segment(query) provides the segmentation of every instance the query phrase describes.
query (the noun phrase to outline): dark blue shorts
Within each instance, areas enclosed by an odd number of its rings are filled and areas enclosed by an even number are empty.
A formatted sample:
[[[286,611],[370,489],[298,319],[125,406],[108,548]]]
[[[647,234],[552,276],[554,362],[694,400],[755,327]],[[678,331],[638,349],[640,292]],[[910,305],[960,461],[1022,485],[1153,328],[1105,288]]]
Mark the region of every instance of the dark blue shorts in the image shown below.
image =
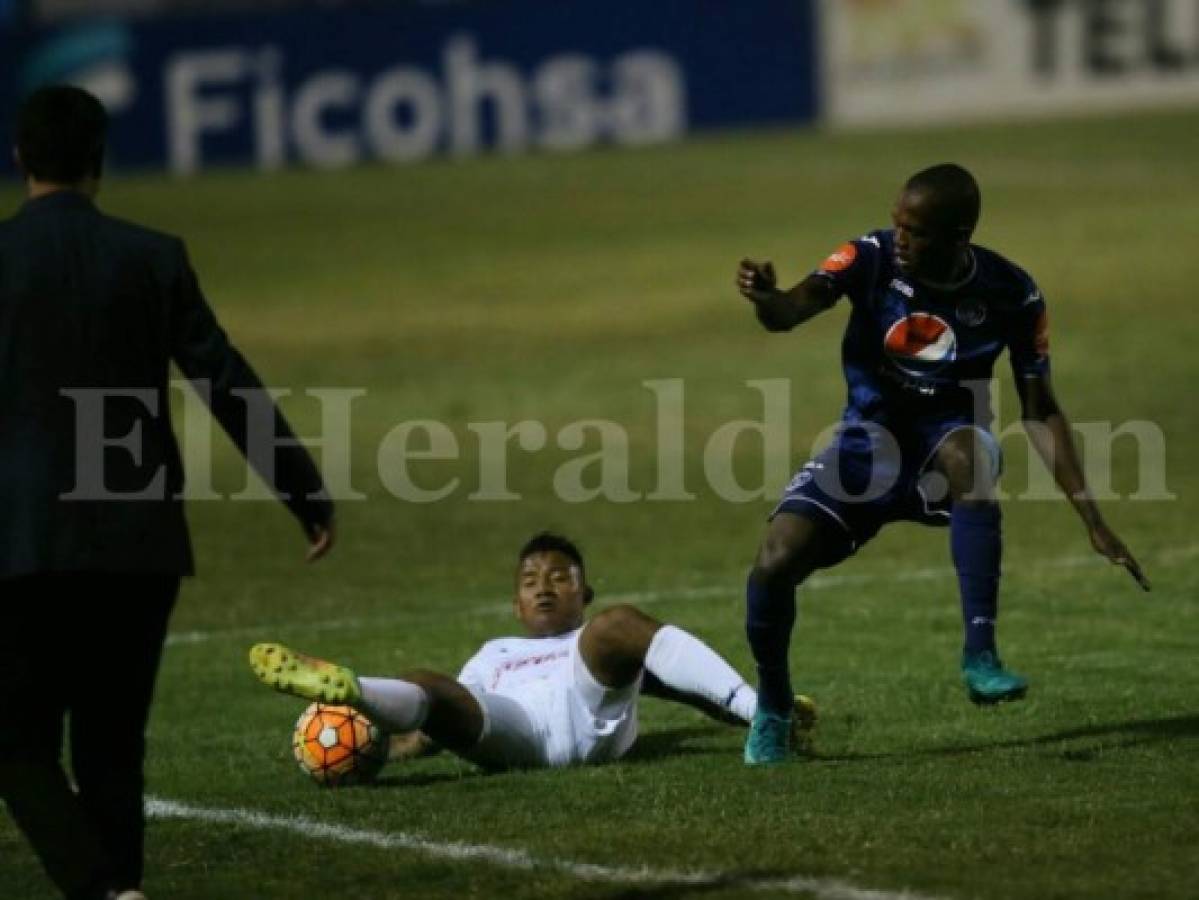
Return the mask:
[[[843,546],[832,551],[820,564],[826,567],[840,562],[874,537],[884,524],[895,521],[910,521],[937,526],[949,525],[949,499],[945,480],[931,469],[935,453],[950,433],[967,427],[976,430],[991,459],[992,478],[998,478],[1001,467],[1001,451],[993,434],[963,418],[906,425],[903,430],[890,430],[869,422],[843,424],[831,444],[796,472],[771,516],[784,512],[833,523],[845,539]]]

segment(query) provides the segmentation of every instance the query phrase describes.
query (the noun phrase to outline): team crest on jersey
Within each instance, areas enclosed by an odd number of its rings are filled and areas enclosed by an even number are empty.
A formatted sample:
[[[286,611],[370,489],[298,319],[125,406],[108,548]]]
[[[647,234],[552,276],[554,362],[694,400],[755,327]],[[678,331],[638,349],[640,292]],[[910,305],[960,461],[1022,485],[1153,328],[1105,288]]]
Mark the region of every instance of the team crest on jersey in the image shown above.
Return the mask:
[[[954,361],[956,357],[956,336],[951,326],[943,319],[931,313],[914,312],[895,322],[888,330],[884,339],[884,348],[889,359],[901,370],[914,376],[926,376],[935,373]]]
[[[824,470],[824,463],[816,461],[808,461],[802,468],[791,480],[786,487],[784,493],[792,493],[799,490],[813,480],[816,476],[817,470]]]
[[[820,270],[824,272],[835,273],[844,271],[852,266],[857,256],[857,248],[851,241],[843,244],[822,263]]]
[[[975,327],[980,325],[985,321],[987,313],[986,305],[981,299],[973,298],[967,298],[958,303],[955,310],[956,318],[960,323],[969,327]]]

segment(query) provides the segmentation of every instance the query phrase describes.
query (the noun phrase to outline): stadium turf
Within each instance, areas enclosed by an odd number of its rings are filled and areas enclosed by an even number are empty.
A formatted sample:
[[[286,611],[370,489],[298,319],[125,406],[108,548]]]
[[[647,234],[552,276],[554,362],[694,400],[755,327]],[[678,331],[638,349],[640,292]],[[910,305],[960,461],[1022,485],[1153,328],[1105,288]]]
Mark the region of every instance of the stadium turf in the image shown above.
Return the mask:
[[[1196,379],[1199,114],[1193,112],[892,134],[738,133],[655,149],[319,173],[213,174],[194,180],[114,177],[101,198],[107,210],[185,235],[209,297],[234,338],[272,386],[365,389],[353,405],[352,486],[366,498],[339,504],[339,546],[325,563],[303,566],[301,534],[280,506],[258,502],[195,502],[189,511],[202,575],[184,586],[151,725],[148,791],[182,816],[150,820],[146,892],[152,897],[638,897],[831,896],[834,885],[948,898],[1193,897],[1199,826],[1198,538],[1192,528],[1199,485]],[[740,583],[775,495],[844,402],[838,358],[842,307],[789,336],[763,333],[732,285],[740,256],[771,257],[789,284],[845,239],[886,224],[896,187],[914,169],[949,158],[973,168],[985,191],[979,240],[1028,267],[1049,298],[1055,388],[1076,422],[1155,422],[1164,432],[1168,500],[1128,500],[1139,484],[1135,442],[1115,442],[1109,521],[1140,558],[1155,586],[1150,596],[1095,557],[1065,501],[1008,501],[1000,641],[1006,660],[1033,682],[1026,702],[981,711],[966,702],[957,671],[960,624],[945,532],[898,525],[803,594],[793,659],[797,683],[822,709],[816,759],[765,772],[741,765],[741,733],[656,701],[643,704],[643,739],[630,760],[601,768],[480,776],[447,756],[391,767],[375,787],[317,790],[290,760],[289,729],[303,705],[261,688],[244,662],[251,642],[276,639],[380,675],[419,665],[453,672],[483,639],[514,630],[507,602],[514,550],[533,529],[560,528],[583,543],[600,607],[623,596],[700,634],[748,674]],[[557,431],[575,420],[611,419],[628,431],[628,489],[642,495],[657,488],[655,397],[644,380],[683,379],[686,488],[695,500],[567,503],[555,498],[554,473],[600,447],[594,430],[580,449],[555,447]],[[724,422],[762,417],[755,379],[789,379],[791,448],[774,448],[764,493],[744,503],[719,498],[704,475],[704,445]],[[455,437],[457,458],[411,462],[411,479],[426,491],[456,485],[439,503],[402,502],[385,491],[376,461],[387,432],[407,420],[441,420]],[[551,437],[545,450],[508,449],[508,500],[480,501],[479,435],[467,423],[542,421]],[[50,896],[33,858],[8,819],[0,816],[0,898]],[[737,444],[737,478],[749,489],[763,486],[763,445],[751,434]],[[1030,478],[1022,439],[1006,437],[1008,494],[1024,493]],[[244,476],[223,436],[213,437],[220,489],[240,491]],[[319,407],[301,394],[283,403],[301,433],[319,428]],[[528,855],[455,859],[444,848],[459,841]],[[1001,428],[1015,422],[1014,399],[1002,360]],[[428,842],[422,849],[400,846],[399,833]]]

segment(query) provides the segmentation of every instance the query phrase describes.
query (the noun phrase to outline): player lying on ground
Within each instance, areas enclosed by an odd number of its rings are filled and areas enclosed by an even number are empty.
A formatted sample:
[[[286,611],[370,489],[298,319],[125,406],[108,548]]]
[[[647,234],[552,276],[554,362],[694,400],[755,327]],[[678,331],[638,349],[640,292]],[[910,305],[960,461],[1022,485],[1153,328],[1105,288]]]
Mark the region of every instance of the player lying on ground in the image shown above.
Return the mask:
[[[520,551],[513,611],[530,636],[501,638],[486,642],[455,678],[425,670],[410,671],[399,678],[358,677],[347,667],[306,657],[278,644],[257,644],[250,651],[251,666],[264,684],[309,700],[350,705],[367,715],[379,728],[392,733],[421,733],[404,755],[415,755],[421,742],[442,746],[486,768],[557,766],[619,759],[633,745],[637,732],[637,698],[643,692],[692,705],[723,721],[748,723],[754,715],[758,696],[729,664],[701,641],[675,626],[662,624],[629,605],[610,606],[584,624],[585,609],[592,597],[579,550],[565,538],[544,532],[531,539]],[[797,726],[805,731],[814,723],[814,708],[808,698],[794,698]]]
[[[787,654],[795,616],[795,589],[813,570],[838,564],[872,538],[884,524],[900,519],[949,526],[951,555],[958,575],[965,632],[962,672],[971,699],[982,704],[1022,697],[1027,681],[1004,668],[996,651],[995,630],[1001,549],[1000,512],[993,489],[1001,467],[999,446],[990,431],[989,385],[995,359],[1007,346],[1025,425],[1034,446],[1081,517],[1096,551],[1125,567],[1147,591],[1148,583],[1130,552],[1105,523],[1088,491],[1067,421],[1050,386],[1047,321],[1043,296],[1026,272],[995,253],[970,242],[980,212],[980,193],[974,178],[958,165],[944,164],[919,172],[907,182],[893,211],[894,229],[874,231],[839,248],[821,267],[787,292],[778,289],[772,264],[742,260],[736,284],[768,331],[788,331],[848,296],[851,309],[841,350],[849,398],[838,434],[829,447],[797,473],[772,516],[747,586],[747,635],[758,666],[760,706],[746,743],[746,763],[768,763],[785,759],[791,691]]]

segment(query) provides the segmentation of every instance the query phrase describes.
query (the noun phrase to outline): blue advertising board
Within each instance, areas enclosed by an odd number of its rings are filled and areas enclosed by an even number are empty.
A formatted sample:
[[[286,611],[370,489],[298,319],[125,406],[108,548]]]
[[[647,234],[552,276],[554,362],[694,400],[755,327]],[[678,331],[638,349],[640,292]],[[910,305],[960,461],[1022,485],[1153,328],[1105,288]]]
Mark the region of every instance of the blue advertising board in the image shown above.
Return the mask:
[[[413,161],[441,155],[576,149],[598,144],[641,144],[668,141],[692,130],[811,120],[817,109],[815,17],[811,0],[570,0],[499,0],[480,5],[408,7],[78,23],[52,30],[7,33],[0,42],[6,130],[16,99],[38,84],[67,81],[89,87],[111,111],[110,166],[192,172],[214,165],[245,164],[268,169],[292,163],[330,168],[367,160]]]

